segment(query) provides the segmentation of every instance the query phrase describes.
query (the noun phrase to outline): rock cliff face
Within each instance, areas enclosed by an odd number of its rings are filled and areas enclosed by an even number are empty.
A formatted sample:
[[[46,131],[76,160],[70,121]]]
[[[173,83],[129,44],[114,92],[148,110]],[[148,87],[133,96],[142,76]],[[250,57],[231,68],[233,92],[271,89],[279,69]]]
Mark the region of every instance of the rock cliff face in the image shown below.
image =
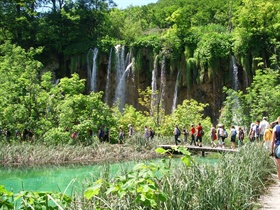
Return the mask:
[[[163,54],[159,55],[155,55],[152,50],[146,49],[130,50],[119,46],[112,49],[110,54],[99,52],[94,61],[93,55],[87,54],[87,64],[74,65],[70,71],[79,73],[81,77],[87,79],[87,94],[91,89],[92,75],[96,76],[96,91],[104,91],[103,100],[111,106],[118,100],[122,109],[125,104],[131,104],[137,109],[141,110],[144,108],[139,105],[138,100],[139,96],[138,89],[145,90],[149,85],[153,91],[158,91],[158,102],[162,102],[166,114],[171,113],[174,105],[174,95],[176,91],[177,104],[181,104],[184,99],[194,99],[200,102],[209,104],[208,108],[204,111],[206,116],[210,116],[213,122],[217,122],[225,96],[222,91],[222,87],[234,88],[237,84],[238,89],[245,90],[247,83],[247,79],[246,75],[241,67],[234,63],[237,71],[235,74],[232,62],[230,57],[226,60],[222,60],[218,61],[215,70],[216,71],[206,68],[202,71],[198,68],[189,68],[187,71],[187,58],[183,55],[178,59],[173,59]],[[93,66],[97,66],[94,74]],[[176,90],[176,84],[178,85]]]

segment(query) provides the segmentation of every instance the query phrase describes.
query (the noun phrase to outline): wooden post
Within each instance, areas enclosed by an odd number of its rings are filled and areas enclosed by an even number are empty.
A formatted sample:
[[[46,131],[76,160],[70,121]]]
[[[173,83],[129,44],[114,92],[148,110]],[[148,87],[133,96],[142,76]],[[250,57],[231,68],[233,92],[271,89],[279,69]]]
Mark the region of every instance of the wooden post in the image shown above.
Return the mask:
[[[202,157],[205,157],[205,151],[202,151]]]

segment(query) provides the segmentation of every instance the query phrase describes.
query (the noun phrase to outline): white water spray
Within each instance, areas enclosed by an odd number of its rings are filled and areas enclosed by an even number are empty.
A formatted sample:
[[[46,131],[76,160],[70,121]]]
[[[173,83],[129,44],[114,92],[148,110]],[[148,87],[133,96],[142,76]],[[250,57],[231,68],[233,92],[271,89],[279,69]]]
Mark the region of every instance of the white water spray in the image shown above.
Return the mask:
[[[91,49],[88,52],[87,58],[88,62],[88,78],[90,78],[90,91],[96,91],[96,86],[97,70],[97,61],[98,49],[96,48],[93,49],[95,50]],[[90,64],[90,57],[91,53],[93,54],[92,59],[92,67]]]
[[[107,70],[106,84],[105,95],[105,103],[108,104],[109,90],[110,82],[111,66],[112,52],[112,48],[111,48],[109,56],[109,58]]]
[[[176,108],[177,103],[178,91],[178,85],[179,81],[178,83],[179,79],[180,72],[179,70],[176,78],[176,80],[175,87],[173,101],[172,110],[172,114]]]

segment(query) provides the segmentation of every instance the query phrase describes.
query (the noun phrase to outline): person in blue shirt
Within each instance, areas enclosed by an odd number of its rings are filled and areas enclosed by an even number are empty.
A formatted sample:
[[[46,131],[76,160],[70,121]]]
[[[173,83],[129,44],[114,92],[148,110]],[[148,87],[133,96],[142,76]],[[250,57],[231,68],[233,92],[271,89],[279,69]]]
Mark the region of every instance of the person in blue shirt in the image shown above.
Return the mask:
[[[277,167],[278,180],[280,181],[280,146],[279,148],[280,142],[280,115],[277,119],[275,127],[274,126],[272,136],[271,151],[271,155],[272,153],[275,157],[275,159]]]

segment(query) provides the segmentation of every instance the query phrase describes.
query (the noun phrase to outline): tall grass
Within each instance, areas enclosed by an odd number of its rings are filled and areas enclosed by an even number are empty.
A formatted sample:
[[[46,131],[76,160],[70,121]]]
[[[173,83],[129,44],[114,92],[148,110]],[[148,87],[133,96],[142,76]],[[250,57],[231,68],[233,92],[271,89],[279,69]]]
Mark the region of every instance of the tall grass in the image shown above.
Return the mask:
[[[243,146],[239,153],[224,155],[218,163],[214,165],[195,163],[189,167],[178,161],[172,162],[172,166],[168,174],[160,177],[150,175],[146,180],[154,180],[157,184],[158,190],[166,195],[167,200],[163,201],[159,199],[156,200],[157,206],[153,208],[134,202],[136,198],[134,194],[128,194],[122,197],[120,196],[106,193],[107,189],[101,188],[99,194],[90,200],[86,200],[83,196],[77,196],[71,207],[73,209],[97,209],[101,208],[110,209],[164,209],[168,210],[175,209],[247,209],[253,209],[256,205],[257,198],[263,193],[266,187],[272,180],[272,174],[275,173],[275,167],[272,159],[263,148],[254,144]],[[110,183],[119,182],[115,179],[106,181]],[[131,175],[128,171],[123,176]],[[167,165],[159,167],[169,167]],[[86,204],[81,206],[82,203]]]
[[[13,143],[9,144],[1,142],[0,145],[0,164],[3,166],[26,166],[49,165],[54,165],[78,163],[82,164],[93,163],[110,163],[127,160],[131,160],[148,159],[158,157],[158,156],[154,151],[157,143],[150,143],[147,145],[134,144],[129,142],[123,145],[118,145],[106,143],[101,143],[97,142],[91,145],[86,146],[82,145],[45,145],[41,143],[34,143],[32,144],[28,142],[18,143]]]

